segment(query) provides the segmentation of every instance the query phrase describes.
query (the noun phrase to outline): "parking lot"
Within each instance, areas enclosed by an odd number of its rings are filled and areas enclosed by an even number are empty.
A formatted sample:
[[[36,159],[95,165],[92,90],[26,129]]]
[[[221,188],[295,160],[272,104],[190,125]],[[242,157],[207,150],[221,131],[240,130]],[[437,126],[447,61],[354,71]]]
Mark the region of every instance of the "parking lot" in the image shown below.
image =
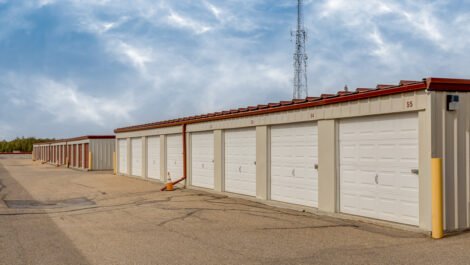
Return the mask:
[[[85,172],[55,167],[26,159],[0,157],[0,264],[212,264],[468,264],[470,260],[470,233],[464,233],[436,241],[423,234],[394,229],[361,222],[341,219],[273,207],[251,201],[187,189],[170,192],[160,192],[161,184],[127,177],[113,175],[109,172]]]

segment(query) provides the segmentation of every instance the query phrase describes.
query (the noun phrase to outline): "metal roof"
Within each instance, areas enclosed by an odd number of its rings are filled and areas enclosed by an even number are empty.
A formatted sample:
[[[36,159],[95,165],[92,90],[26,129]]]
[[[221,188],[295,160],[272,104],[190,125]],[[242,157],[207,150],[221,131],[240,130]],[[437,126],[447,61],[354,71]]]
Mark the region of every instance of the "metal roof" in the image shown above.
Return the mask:
[[[308,97],[305,99],[298,99],[258,105],[235,109],[180,118],[120,128],[114,130],[115,133],[129,132],[189,124],[218,120],[250,116],[283,111],[299,109],[363,99],[395,94],[420,90],[439,91],[463,91],[470,92],[470,80],[464,79],[434,78],[432,76],[421,81],[401,80],[398,85],[386,85],[380,84],[373,88],[358,88],[354,91],[339,91],[335,94],[323,94],[319,97]]]

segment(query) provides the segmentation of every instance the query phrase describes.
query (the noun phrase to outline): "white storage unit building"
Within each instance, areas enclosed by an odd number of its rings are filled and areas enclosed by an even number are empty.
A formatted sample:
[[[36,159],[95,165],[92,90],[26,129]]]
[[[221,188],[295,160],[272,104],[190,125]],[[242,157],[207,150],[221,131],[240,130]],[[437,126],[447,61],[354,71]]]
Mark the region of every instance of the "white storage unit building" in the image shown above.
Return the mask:
[[[147,149],[142,151],[142,177],[156,179],[165,182],[169,171],[173,180],[182,176],[187,179],[186,186],[236,194],[284,203],[303,209],[351,215],[414,226],[426,231],[431,230],[431,157],[443,158],[444,164],[444,188],[445,230],[450,231],[470,228],[470,169],[470,80],[434,78],[428,78],[421,81],[402,81],[397,85],[379,85],[375,88],[346,91],[298,100],[278,102],[142,125],[116,129],[117,144],[131,157],[130,144],[120,145],[138,137]],[[120,170],[120,174],[131,175],[127,170]],[[118,163],[130,164],[120,158]]]

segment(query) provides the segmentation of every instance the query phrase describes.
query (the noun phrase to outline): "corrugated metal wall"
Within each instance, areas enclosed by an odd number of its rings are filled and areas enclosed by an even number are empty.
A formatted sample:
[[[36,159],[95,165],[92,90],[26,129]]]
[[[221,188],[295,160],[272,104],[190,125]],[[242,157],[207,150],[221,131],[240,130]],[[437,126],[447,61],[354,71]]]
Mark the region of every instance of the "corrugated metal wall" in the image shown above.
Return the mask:
[[[92,153],[92,170],[113,170],[113,153],[115,150],[115,139],[90,139],[90,150]]]
[[[433,105],[432,114],[432,138],[433,142],[432,153],[432,157],[439,157],[443,158],[444,196],[444,226],[447,231],[458,230],[470,228],[470,123],[470,93],[432,92],[432,99]],[[447,111],[446,107],[447,103],[446,98],[447,95],[459,95],[459,109],[455,111]]]

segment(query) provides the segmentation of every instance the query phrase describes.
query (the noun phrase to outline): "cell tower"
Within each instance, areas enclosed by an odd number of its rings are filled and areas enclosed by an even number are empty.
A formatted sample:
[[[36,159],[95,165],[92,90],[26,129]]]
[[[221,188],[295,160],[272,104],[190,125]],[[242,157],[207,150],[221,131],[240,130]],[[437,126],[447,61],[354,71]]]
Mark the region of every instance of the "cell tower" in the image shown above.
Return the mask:
[[[308,57],[305,50],[306,36],[306,32],[304,27],[303,6],[303,0],[298,0],[297,17],[297,28],[295,32],[296,42],[295,40],[294,64],[294,80],[293,99],[300,99],[308,97],[307,74],[307,63]],[[291,32],[291,35],[294,35],[294,32]]]

